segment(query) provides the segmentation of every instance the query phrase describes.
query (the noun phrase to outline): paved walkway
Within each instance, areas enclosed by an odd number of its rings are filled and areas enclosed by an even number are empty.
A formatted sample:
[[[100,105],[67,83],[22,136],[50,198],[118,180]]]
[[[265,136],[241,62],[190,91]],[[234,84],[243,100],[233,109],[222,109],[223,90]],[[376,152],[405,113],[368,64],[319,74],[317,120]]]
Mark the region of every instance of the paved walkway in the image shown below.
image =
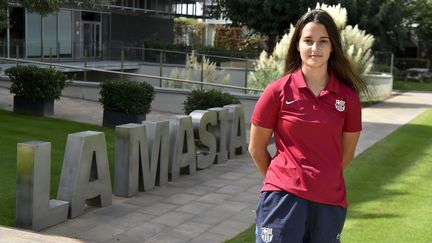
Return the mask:
[[[71,242],[190,242],[204,243],[221,242],[231,238],[244,230],[254,223],[254,212],[261,183],[260,176],[250,159],[249,155],[243,155],[224,164],[214,165],[208,169],[199,171],[194,175],[184,175],[174,182],[169,182],[167,186],[158,187],[148,192],[142,192],[135,196],[130,198],[113,197],[113,204],[104,208],[88,208],[85,214],[43,231],[38,234],[26,232],[22,233],[6,228],[0,228],[1,240],[20,242],[54,242],[56,238],[51,237],[68,237]],[[357,153],[360,153],[395,130],[402,125],[408,122],[432,106],[432,93],[409,92],[394,95],[385,102],[363,109],[364,130],[361,136]],[[55,104],[55,117],[97,124],[101,124],[102,116],[102,109],[98,103],[67,98],[63,98]],[[12,97],[6,89],[0,89],[0,109],[11,109]],[[163,119],[173,114],[153,112],[148,115],[149,120]]]

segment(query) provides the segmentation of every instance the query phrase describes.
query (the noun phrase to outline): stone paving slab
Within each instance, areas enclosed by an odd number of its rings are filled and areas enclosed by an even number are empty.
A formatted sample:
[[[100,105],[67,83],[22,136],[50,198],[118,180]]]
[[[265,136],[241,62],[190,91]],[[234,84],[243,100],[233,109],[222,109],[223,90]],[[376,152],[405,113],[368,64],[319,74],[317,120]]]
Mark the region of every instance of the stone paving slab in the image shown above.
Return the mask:
[[[0,235],[7,230],[6,239],[20,239],[24,242],[55,242],[50,240],[60,236],[70,237],[56,242],[181,242],[202,243],[221,242],[231,238],[244,230],[254,223],[256,203],[262,183],[261,178],[249,155],[242,155],[223,164],[216,164],[205,170],[199,171],[193,175],[183,175],[176,181],[129,198],[124,198],[113,196],[113,204],[104,208],[87,208],[85,214],[45,230],[37,234],[31,233],[31,239],[23,236],[29,232],[0,228]],[[395,130],[432,106],[432,93],[409,92],[396,94],[382,103],[363,109],[363,130],[358,147],[357,154],[363,151]],[[102,117],[101,107],[98,103],[67,98],[63,98],[55,104],[65,109],[56,109],[55,117],[80,121],[100,125]],[[0,109],[11,109],[10,103],[12,99],[5,89],[0,89]],[[155,113],[148,115],[148,119],[164,119],[173,114]],[[67,108],[73,110],[73,116],[61,113]],[[274,151],[274,146],[270,144],[269,148]]]
[[[69,230],[74,232],[68,237],[77,238],[85,241],[102,242],[113,240],[117,242],[186,242],[205,237],[219,236],[218,241],[229,239],[250,226],[253,222],[255,217],[254,210],[258,197],[261,181],[248,155],[242,155],[240,160],[218,165],[214,165],[209,169],[198,171],[196,175],[185,175],[175,182],[170,182],[165,186],[159,187],[147,192],[140,192],[138,196],[133,197],[120,201],[114,200],[112,205],[102,208],[95,208],[81,216],[50,228],[41,233],[45,234],[61,234]],[[243,168],[254,173],[251,179],[244,176],[241,180],[247,179],[246,183],[231,186],[219,181],[229,181],[233,183],[240,180],[220,179],[225,175],[226,168],[230,168],[230,174],[243,174]],[[206,194],[196,195],[184,191],[181,185],[188,185],[191,180],[202,182],[188,189],[192,190],[195,186],[200,189],[205,181],[212,182],[205,186]],[[73,222],[79,220],[85,224],[90,223],[89,219],[102,219],[93,226],[78,228],[73,228]],[[234,193],[228,189],[233,188],[244,193]],[[201,175],[209,175],[214,178],[202,178]],[[127,221],[127,216],[131,216],[131,221]],[[213,173],[206,172],[214,168]],[[239,196],[243,196],[243,200],[239,200]],[[136,229],[140,229],[140,236]],[[201,179],[195,179],[197,175]],[[141,199],[145,203],[140,203]]]

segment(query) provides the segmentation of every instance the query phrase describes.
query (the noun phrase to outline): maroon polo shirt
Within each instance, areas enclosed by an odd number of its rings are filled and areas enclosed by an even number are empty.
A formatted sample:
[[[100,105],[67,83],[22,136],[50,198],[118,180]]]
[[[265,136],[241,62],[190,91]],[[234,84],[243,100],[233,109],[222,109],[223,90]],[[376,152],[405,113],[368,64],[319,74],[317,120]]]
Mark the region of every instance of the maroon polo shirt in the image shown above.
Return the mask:
[[[317,98],[308,87],[300,69],[294,73],[286,75],[280,79],[269,84],[257,102],[250,122],[256,126],[274,129],[275,146],[277,150],[276,154],[272,159],[265,178],[262,191],[284,190],[301,198],[315,202],[339,206],[347,208],[346,191],[343,175],[342,158],[342,132],[356,132],[361,131],[361,109],[359,96],[354,90],[341,82],[330,72],[328,83]]]

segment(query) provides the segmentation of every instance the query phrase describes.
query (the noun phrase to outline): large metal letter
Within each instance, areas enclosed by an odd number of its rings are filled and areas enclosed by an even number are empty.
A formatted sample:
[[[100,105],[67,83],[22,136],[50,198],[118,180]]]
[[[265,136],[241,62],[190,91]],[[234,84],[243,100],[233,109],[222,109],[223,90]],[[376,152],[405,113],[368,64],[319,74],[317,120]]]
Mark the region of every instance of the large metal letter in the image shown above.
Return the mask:
[[[114,189],[115,195],[129,197],[138,193],[138,191],[146,191],[152,189],[156,185],[162,185],[168,182],[169,134],[169,124],[167,120],[162,122],[143,122],[143,124],[136,124],[132,123],[118,126],[116,126],[116,149],[115,172],[115,184]],[[147,136],[147,129],[149,132]]]
[[[145,126],[140,124],[129,123],[127,124],[116,126],[115,152],[114,193],[116,196],[129,197],[138,193],[139,179],[139,169],[140,163],[148,163],[148,152]]]
[[[169,118],[170,144],[170,155],[169,172],[171,176],[172,181],[177,179],[180,175],[181,168],[186,167],[188,173],[192,174],[196,172],[196,155],[194,141],[192,124],[192,120],[190,116],[182,115],[177,115]]]
[[[146,167],[147,168],[142,167],[144,174],[144,190],[150,190],[156,185],[160,186],[166,184],[168,181],[169,153],[169,121],[154,122],[144,121],[143,123],[147,129],[147,141],[149,146],[150,162],[150,168]]]
[[[228,109],[226,108],[222,108],[216,107],[218,108],[212,108],[208,110],[211,111],[216,111],[217,113],[218,121],[218,125],[215,127],[209,127],[209,131],[213,133],[216,137],[217,141],[216,160],[215,164],[216,163],[223,163],[227,161],[228,159],[227,140],[228,130],[227,126],[228,122]]]
[[[39,231],[43,229],[67,220],[69,202],[57,200],[49,200],[50,188],[50,173],[51,151],[51,145],[49,142],[29,141],[30,142],[18,143],[17,148],[17,164],[16,199],[16,223],[17,227]]]
[[[73,218],[80,215],[84,212],[85,204],[92,206],[104,207],[111,204],[112,200],[112,194],[108,160],[104,132],[85,131],[68,135],[64,158],[57,197],[60,200],[68,201],[70,204],[69,218]]]
[[[246,152],[246,135],[244,113],[244,109],[242,105],[227,105],[223,107],[230,109],[229,110],[228,121],[229,125],[228,134],[228,141],[229,157],[230,159],[234,158],[236,154],[242,154]]]
[[[192,118],[193,127],[194,131],[197,150],[197,169],[204,169],[211,166],[214,163],[216,155],[216,138],[213,134],[208,131],[208,127],[217,125],[217,112],[215,111],[196,110],[189,114]]]

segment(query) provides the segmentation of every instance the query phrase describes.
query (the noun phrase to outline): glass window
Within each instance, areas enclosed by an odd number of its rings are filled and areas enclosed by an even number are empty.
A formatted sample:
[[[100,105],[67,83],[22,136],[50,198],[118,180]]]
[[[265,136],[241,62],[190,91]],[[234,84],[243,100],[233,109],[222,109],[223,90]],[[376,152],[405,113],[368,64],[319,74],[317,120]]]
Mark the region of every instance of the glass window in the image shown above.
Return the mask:
[[[41,55],[41,46],[42,42],[41,41],[42,25],[41,15],[29,12],[27,12],[27,23],[26,48],[26,52],[28,57],[37,57]]]
[[[58,33],[59,51],[60,56],[66,57],[70,57],[72,54],[72,14],[70,10],[60,10],[58,13]]]
[[[91,21],[100,22],[101,18],[100,13],[90,12],[83,11],[82,14],[82,20],[87,21]]]
[[[43,17],[43,52],[44,56],[56,56],[57,54],[57,15],[54,13]]]

